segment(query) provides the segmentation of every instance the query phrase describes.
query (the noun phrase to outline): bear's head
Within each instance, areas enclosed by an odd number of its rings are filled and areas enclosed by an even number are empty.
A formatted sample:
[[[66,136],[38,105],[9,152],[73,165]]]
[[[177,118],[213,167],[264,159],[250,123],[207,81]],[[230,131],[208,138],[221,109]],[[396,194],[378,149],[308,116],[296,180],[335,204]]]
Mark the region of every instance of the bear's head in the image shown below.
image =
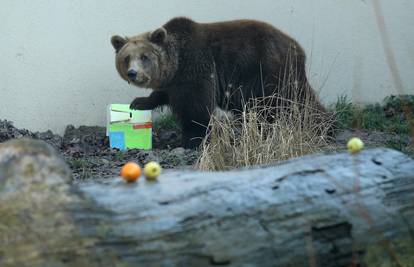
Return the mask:
[[[116,52],[116,67],[118,72],[124,80],[137,86],[154,89],[158,89],[169,82],[174,76],[177,70],[178,64],[178,60],[177,51],[174,51],[173,38],[168,35],[166,29],[162,27],[152,32],[148,32],[129,38],[124,38],[117,35],[111,38],[111,42]]]

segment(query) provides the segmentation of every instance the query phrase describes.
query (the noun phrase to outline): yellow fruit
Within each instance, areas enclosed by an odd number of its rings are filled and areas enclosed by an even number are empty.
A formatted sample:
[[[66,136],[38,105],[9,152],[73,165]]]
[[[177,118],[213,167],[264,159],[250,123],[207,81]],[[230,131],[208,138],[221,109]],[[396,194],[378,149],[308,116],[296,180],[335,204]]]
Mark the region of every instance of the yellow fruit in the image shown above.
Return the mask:
[[[161,173],[161,166],[156,162],[152,162],[154,161],[147,163],[144,167],[144,176],[149,180],[155,180]]]
[[[140,176],[142,172],[141,168],[137,163],[133,162],[127,162],[122,168],[120,174],[126,182],[135,182]]]
[[[354,137],[350,139],[347,144],[348,151],[353,154],[360,152],[364,147],[364,144],[360,138]]]

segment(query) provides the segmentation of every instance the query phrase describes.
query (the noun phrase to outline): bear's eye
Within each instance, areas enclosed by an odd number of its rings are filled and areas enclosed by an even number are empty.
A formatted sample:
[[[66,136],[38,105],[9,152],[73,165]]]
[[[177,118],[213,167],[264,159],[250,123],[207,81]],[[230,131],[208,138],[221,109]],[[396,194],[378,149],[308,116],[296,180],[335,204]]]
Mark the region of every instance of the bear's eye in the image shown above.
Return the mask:
[[[150,59],[145,55],[141,55],[140,58],[141,60],[145,62],[146,61]]]
[[[128,56],[124,58],[124,61],[125,65],[128,65],[130,60],[130,56]]]

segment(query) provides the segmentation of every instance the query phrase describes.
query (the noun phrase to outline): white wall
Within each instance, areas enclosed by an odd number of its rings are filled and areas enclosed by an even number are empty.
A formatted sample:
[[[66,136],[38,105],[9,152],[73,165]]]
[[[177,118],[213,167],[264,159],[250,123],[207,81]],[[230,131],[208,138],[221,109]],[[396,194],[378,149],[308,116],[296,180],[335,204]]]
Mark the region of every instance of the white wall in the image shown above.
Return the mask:
[[[346,93],[353,96],[359,101],[377,101],[394,92],[374,18],[371,0],[177,0],[173,1],[105,0],[0,0],[0,118],[14,121],[16,126],[37,130],[50,129],[61,134],[67,124],[82,125],[105,125],[105,108],[108,103],[124,102],[129,103],[134,96],[146,92],[129,86],[119,78],[114,66],[114,53],[109,41],[112,34],[131,35],[156,28],[174,16],[185,15],[202,22],[247,18],[260,19],[271,23],[292,35],[303,45],[308,54],[309,75],[314,88],[319,88],[324,84],[321,93],[322,99],[329,102],[335,100],[338,94]],[[395,48],[398,65],[407,93],[414,93],[414,0],[381,0],[393,47]]]

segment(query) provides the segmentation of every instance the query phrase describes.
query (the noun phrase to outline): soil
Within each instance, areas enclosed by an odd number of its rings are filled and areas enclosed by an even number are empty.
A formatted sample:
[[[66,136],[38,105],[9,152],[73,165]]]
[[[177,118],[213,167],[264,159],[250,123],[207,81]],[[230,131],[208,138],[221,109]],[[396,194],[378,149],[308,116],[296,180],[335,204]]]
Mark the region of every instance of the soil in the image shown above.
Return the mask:
[[[154,129],[153,134],[153,149],[149,151],[134,149],[123,151],[109,148],[109,141],[106,135],[106,129],[103,127],[97,127],[83,126],[76,128],[70,125],[67,127],[63,137],[49,131],[33,133],[25,129],[19,129],[13,126],[12,122],[4,120],[0,120],[0,143],[13,138],[31,138],[43,140],[57,149],[73,171],[73,177],[75,181],[79,181],[90,178],[101,179],[118,176],[120,168],[128,161],[134,161],[142,165],[153,160],[159,162],[162,167],[166,169],[177,168],[193,168],[200,154],[198,150],[185,149],[179,146],[181,137],[180,131],[168,129]],[[391,147],[402,151],[414,155],[413,142],[408,136],[382,132],[361,130],[356,131],[350,130],[344,130],[338,134],[330,150],[343,150],[350,137],[357,136],[363,139],[367,147],[376,147],[381,146]]]
[[[162,167],[166,169],[177,168],[191,168],[195,163],[200,153],[196,150],[186,149],[179,147],[181,136],[179,131],[160,129],[154,130],[153,135],[153,149],[149,151],[136,149],[124,151],[109,148],[109,141],[106,135],[106,131],[105,127],[89,126],[80,126],[79,128],[69,125],[66,129],[63,137],[49,131],[33,133],[25,129],[19,129],[13,126],[12,122],[4,120],[0,120],[0,143],[13,138],[31,138],[43,140],[57,149],[73,171],[73,178],[77,181],[93,177],[105,178],[117,176],[121,167],[128,161],[134,161],[142,165],[153,160],[159,162]]]

